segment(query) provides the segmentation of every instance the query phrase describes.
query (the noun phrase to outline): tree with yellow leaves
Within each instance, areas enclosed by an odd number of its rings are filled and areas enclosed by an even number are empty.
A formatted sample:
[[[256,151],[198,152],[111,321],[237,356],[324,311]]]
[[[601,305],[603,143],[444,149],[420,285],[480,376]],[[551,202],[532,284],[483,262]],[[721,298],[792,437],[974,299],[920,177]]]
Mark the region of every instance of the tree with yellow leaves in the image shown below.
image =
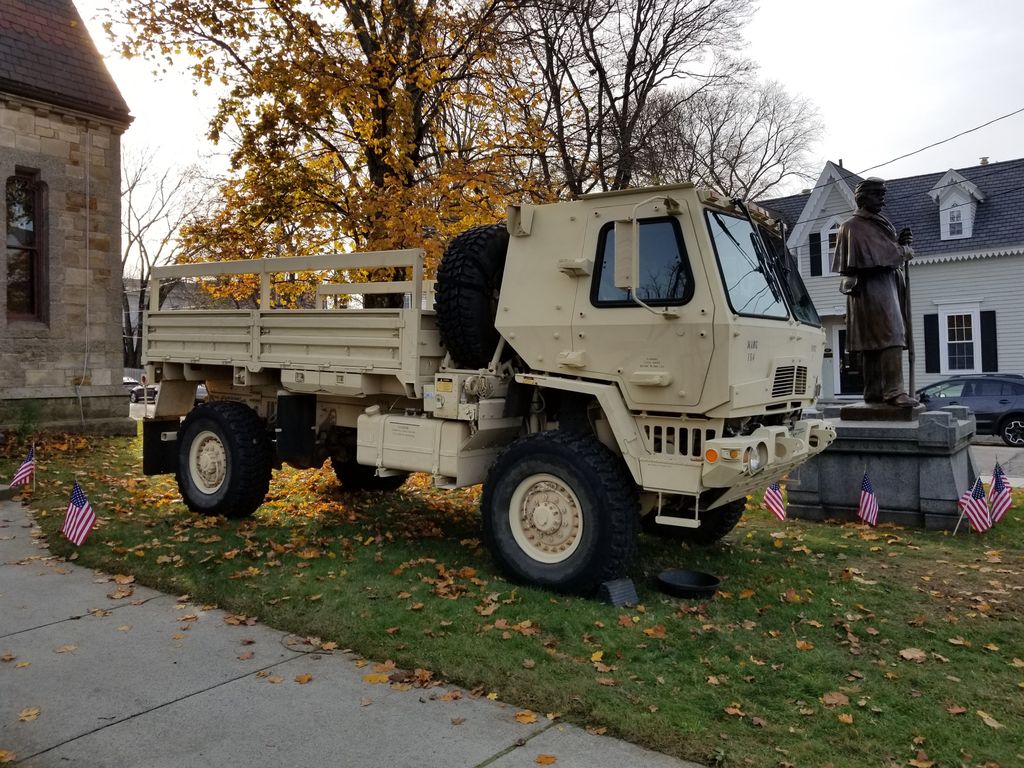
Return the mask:
[[[222,186],[223,203],[182,232],[192,260],[298,255],[325,251],[426,247],[428,267],[435,265],[444,240],[467,227],[501,218],[507,202],[535,190],[518,160],[533,140],[486,82],[495,71],[513,66],[499,57],[499,37],[510,5],[502,0],[260,0],[125,0],[108,26],[127,56],[145,56],[172,65],[185,56],[196,82],[225,88],[209,130],[212,140],[231,140],[233,177]]]

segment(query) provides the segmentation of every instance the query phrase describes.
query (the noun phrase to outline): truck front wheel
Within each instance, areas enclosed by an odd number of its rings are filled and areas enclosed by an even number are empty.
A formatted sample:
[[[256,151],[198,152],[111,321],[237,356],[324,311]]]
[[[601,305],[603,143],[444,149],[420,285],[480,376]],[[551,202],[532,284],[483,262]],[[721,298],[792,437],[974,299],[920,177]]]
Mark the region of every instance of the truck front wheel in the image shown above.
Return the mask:
[[[272,461],[270,444],[263,422],[253,410],[242,403],[228,402],[210,402],[193,409],[185,419],[179,432],[177,483],[186,505],[194,512],[238,518],[249,516],[262,504],[269,487]]]
[[[591,594],[602,582],[623,576],[636,549],[639,505],[635,484],[621,460],[592,436],[578,433],[549,432],[530,435],[513,443],[495,462],[488,474],[481,503],[484,539],[501,569],[512,579],[568,593]]]

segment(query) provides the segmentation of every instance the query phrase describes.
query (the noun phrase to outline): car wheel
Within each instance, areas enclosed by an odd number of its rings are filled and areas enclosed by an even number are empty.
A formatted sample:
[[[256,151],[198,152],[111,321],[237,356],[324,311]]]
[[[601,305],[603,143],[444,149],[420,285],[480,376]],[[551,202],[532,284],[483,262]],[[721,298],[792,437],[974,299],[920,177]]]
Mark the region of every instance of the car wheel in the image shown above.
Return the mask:
[[[1012,447],[1024,447],[1024,415],[1020,414],[1011,414],[1002,420],[999,430],[999,435],[1005,444]]]

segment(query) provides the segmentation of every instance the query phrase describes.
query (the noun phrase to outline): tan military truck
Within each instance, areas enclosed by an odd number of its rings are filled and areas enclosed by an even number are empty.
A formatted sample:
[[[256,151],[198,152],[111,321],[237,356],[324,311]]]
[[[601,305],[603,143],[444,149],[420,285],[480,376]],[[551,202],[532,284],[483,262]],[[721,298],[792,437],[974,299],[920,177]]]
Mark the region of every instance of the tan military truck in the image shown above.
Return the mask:
[[[768,485],[834,441],[830,423],[800,416],[818,395],[825,334],[775,224],[762,211],[687,185],[595,194],[576,201],[511,207],[506,224],[471,229],[451,241],[438,270],[432,309],[419,250],[173,266],[154,270],[151,297],[164,279],[215,280],[245,274],[260,278],[259,309],[150,309],[145,316],[145,356],[151,380],[161,383],[154,416],[144,422],[144,472],[176,474],[183,500],[193,511],[237,517],[253,514],[265,498],[273,466],[317,467],[329,457],[343,489],[397,489],[410,472],[429,473],[437,486],[454,488],[482,483],[483,536],[500,567],[513,579],[581,594],[625,573],[641,525],[700,544],[719,540],[739,521],[747,494]],[[301,271],[321,274],[316,309],[273,308],[274,281]],[[406,271],[402,282],[350,282],[381,266]],[[383,293],[405,294],[401,308],[368,308],[365,297]],[[208,387],[207,402],[194,406],[197,384]]]

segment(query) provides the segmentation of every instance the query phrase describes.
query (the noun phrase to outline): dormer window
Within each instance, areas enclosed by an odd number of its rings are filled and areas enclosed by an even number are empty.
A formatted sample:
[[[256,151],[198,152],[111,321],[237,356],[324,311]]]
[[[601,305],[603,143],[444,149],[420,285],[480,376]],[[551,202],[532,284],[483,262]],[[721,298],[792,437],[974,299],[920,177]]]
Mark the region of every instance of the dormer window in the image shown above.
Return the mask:
[[[940,228],[940,236],[942,240],[965,239],[972,237],[978,205],[984,202],[985,196],[981,189],[958,172],[950,169],[928,193],[937,206]]]
[[[951,238],[963,236],[963,224],[962,213],[958,204],[954,203],[949,211],[948,231]]]

